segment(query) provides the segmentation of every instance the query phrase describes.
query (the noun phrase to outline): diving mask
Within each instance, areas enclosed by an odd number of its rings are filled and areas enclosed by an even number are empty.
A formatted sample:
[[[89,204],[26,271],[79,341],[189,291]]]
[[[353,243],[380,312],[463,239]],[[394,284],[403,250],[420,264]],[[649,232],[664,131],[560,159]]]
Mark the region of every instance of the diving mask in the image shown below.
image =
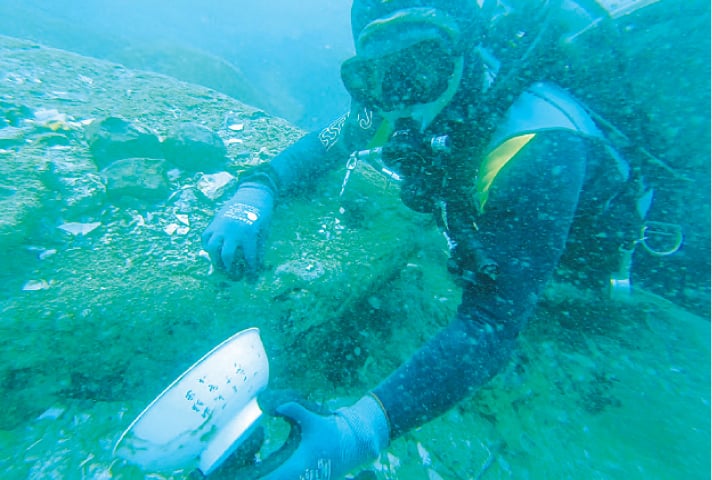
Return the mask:
[[[420,104],[428,104],[436,101],[448,91],[452,77],[455,73],[458,59],[446,45],[434,40],[426,40],[394,53],[378,58],[369,59],[356,56],[343,63],[341,70],[342,80],[353,99],[359,103],[383,112],[393,111]]]
[[[342,79],[346,88],[357,103],[381,112],[409,111],[415,108],[438,111],[452,98],[462,72],[462,51],[460,27],[453,17],[438,9],[426,7],[413,7],[394,11],[387,15],[373,20],[366,24],[354,38],[357,55],[343,63],[341,70]],[[424,117],[433,117],[432,111],[419,114]]]

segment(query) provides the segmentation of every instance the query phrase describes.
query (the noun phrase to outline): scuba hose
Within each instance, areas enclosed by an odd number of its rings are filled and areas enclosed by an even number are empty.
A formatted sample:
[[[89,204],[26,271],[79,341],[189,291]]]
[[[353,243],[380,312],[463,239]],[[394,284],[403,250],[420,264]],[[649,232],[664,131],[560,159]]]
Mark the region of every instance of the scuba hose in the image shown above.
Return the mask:
[[[630,226],[621,238],[629,238],[618,249],[618,270],[612,273],[610,279],[611,293],[629,292],[633,253],[638,243],[653,256],[671,255],[681,248],[684,238],[681,227],[675,223],[646,221],[646,215],[652,201],[653,186],[663,187],[671,179],[690,181],[644,146],[651,133],[641,106],[634,101],[633,83],[629,79],[627,57],[624,53],[625,43],[621,28],[627,26],[620,19],[612,17],[598,2],[591,0],[546,0],[531,3],[528,9],[522,0],[513,8],[506,8],[500,16],[494,11],[505,2],[485,0],[483,8],[493,20],[483,43],[494,47],[493,55],[500,61],[499,71],[478,107],[475,124],[483,140],[479,146],[482,153],[490,135],[517,93],[536,81],[553,81],[581,98],[612,108],[618,123],[628,126],[625,133],[588,104],[582,106],[605,135],[604,143],[608,149],[619,152],[631,163],[631,177],[614,202],[626,203],[625,209],[616,209],[627,219],[618,223]],[[620,78],[610,92],[604,89],[602,95],[594,94],[603,87],[596,85],[595,79]],[[584,55],[586,62],[576,61]]]

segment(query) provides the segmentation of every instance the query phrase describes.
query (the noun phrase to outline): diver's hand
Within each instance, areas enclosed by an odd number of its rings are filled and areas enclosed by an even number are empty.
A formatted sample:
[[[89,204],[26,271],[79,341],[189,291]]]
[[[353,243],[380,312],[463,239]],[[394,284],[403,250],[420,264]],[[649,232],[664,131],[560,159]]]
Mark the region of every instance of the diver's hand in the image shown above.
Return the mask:
[[[262,265],[264,242],[266,238],[274,206],[274,198],[271,190],[260,183],[244,183],[237,191],[233,197],[215,216],[210,224],[202,235],[203,248],[208,252],[213,263],[217,267],[222,269],[233,278],[238,279],[244,275],[255,278]]]
[[[300,433],[299,445],[287,460],[263,478],[265,480],[297,480],[301,479],[326,480],[335,480],[343,478],[348,472],[367,462],[374,461],[378,456],[380,451],[387,446],[389,438],[389,430],[386,416],[379,403],[374,397],[366,396],[350,407],[340,409],[326,416],[317,414],[294,402],[285,403],[276,409],[276,413],[285,417],[299,429]]]

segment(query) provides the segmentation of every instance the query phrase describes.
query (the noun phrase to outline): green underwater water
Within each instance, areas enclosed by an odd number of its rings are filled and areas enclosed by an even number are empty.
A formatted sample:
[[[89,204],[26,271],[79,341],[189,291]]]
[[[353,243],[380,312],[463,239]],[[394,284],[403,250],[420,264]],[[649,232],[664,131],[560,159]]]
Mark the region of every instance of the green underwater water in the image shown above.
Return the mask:
[[[4,177],[0,245],[3,266],[0,281],[0,473],[7,479],[188,479],[189,472],[148,473],[113,456],[113,446],[137,414],[178,375],[218,343],[244,328],[260,326],[271,364],[273,386],[298,388],[315,400],[347,403],[377,383],[450,318],[458,303],[459,291],[445,271],[446,246],[432,224],[405,210],[391,194],[373,186],[359,218],[339,219],[337,198],[344,172],[339,170],[312,198],[297,198],[289,209],[276,212],[265,276],[256,283],[233,282],[213,272],[200,252],[200,235],[216,208],[215,203],[192,198],[183,206],[174,199],[145,206],[107,204],[74,220],[101,223],[92,233],[72,235],[57,229],[70,211],[41,183],[45,165],[55,154],[86,164],[87,146],[67,132],[74,150],[46,149],[29,130],[28,140],[0,148]],[[520,348],[506,369],[487,386],[442,417],[395,441],[372,468],[379,479],[710,479],[710,321],[639,290],[629,300],[620,302],[552,283],[520,341]],[[299,133],[281,122],[256,116],[238,102],[161,77],[129,74],[115,67],[54,52],[37,60],[43,49],[3,42],[0,63],[15,75],[2,77],[2,95],[33,110],[52,107],[81,121],[108,111],[143,121],[164,134],[176,120],[165,112],[181,111],[218,130],[225,112],[236,111],[248,119],[244,148],[254,153],[267,144],[273,153]],[[195,191],[195,175],[186,172],[170,184],[171,192]],[[267,433],[283,434],[283,425],[267,422]],[[9,59],[8,51],[35,55],[29,60]],[[168,227],[186,225],[183,234]],[[226,471],[215,478],[232,478]]]
[[[245,327],[260,326],[271,359],[272,385],[298,388],[318,401],[354,398],[383,378],[451,316],[459,294],[442,267],[444,255],[433,231],[397,275],[351,303],[351,308],[335,317],[309,296],[310,283],[325,297],[339,297],[347,287],[342,279],[298,282],[300,290],[289,301],[273,296],[275,291],[296,289],[272,272],[255,285],[227,281],[218,274],[208,275],[208,263],[198,255],[197,232],[178,239],[167,236],[160,228],[133,231],[120,215],[100,233],[71,242],[17,279],[5,279],[7,295],[1,300],[2,316],[3,409],[0,413],[0,467],[8,478],[187,478],[187,474],[150,474],[112,457],[113,446],[129,423],[164,387],[217,343]],[[710,478],[710,323],[661,299],[640,293],[625,303],[590,298],[562,285],[552,285],[521,339],[520,348],[507,369],[483,390],[437,420],[394,442],[376,465],[377,479],[535,478],[672,479]],[[275,263],[286,251],[305,247],[277,227],[273,239],[281,249],[268,252]],[[343,254],[338,240],[315,243],[326,259]],[[319,227],[324,212],[300,220],[303,239]],[[296,332],[288,323],[303,314],[316,328]],[[46,278],[49,289],[22,291],[23,281]],[[373,270],[361,258],[359,265],[343,264],[345,271]],[[382,236],[383,225],[369,228],[374,237]],[[318,210],[310,201],[305,208]]]
[[[553,286],[520,341],[520,348],[509,367],[485,388],[447,414],[394,442],[376,464],[377,479],[547,478],[646,479],[709,479],[710,453],[710,322],[657,298],[641,295],[626,303],[594,309],[588,298],[572,298],[571,290]],[[3,299],[3,322],[23,322],[23,336],[3,345],[3,361],[15,364],[15,376],[3,378],[4,424],[0,434],[0,464],[5,478],[156,478],[188,478],[187,473],[159,474],[145,472],[112,456],[113,446],[135,415],[181,371],[233,331],[260,324],[259,317],[235,315],[242,308],[215,302],[216,296],[238,301],[247,289],[222,285],[211,277],[170,285],[159,274],[150,279],[124,273],[124,286],[84,298],[73,297],[109,265],[97,258],[91,269],[84,272],[62,270],[59,260],[46,268],[59,268],[52,288]],[[280,362],[289,357],[312,371],[286,374],[273,362],[275,383],[297,385],[316,400],[359,395],[408,354],[433,329],[431,298],[426,292],[436,292],[443,318],[456,302],[451,285],[443,281],[436,257],[421,253],[419,260],[424,276],[416,286],[407,276],[386,283],[384,299],[377,311],[348,314],[360,323],[369,359],[356,366],[339,365],[337,360],[354,345],[341,345],[332,352],[292,352],[275,356]],[[405,322],[393,319],[406,303],[410,307]],[[96,251],[82,250],[76,257],[100,257]],[[349,368],[353,371],[336,381],[332,374]],[[146,264],[147,272],[162,265],[159,260]],[[272,347],[285,339],[263,338]],[[214,478],[235,478],[220,472]],[[299,357],[307,354],[312,358],[300,363]],[[150,290],[150,284],[170,290]],[[270,306],[255,306],[255,313]],[[145,289],[138,298],[134,289]]]

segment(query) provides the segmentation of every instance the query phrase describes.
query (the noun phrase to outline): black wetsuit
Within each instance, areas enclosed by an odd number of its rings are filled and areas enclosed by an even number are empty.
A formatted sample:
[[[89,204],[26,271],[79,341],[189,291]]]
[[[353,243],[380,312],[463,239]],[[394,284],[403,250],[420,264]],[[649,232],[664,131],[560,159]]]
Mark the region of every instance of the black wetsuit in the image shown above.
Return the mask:
[[[588,202],[597,195],[592,183],[599,167],[592,168],[599,146],[590,137],[565,128],[543,128],[501,168],[489,190],[486,206],[476,217],[476,241],[497,268],[496,278],[464,283],[462,298],[457,314],[450,324],[432,338],[406,362],[372,391],[383,404],[390,422],[392,439],[442,413],[493,377],[508,360],[516,339],[534,308],[540,293],[557,266],[576,215],[585,209],[579,202]],[[282,199],[292,191],[304,188],[326,170],[345,163],[351,151],[363,150],[379,125],[368,112],[355,108],[347,118],[343,118],[322,131],[307,135],[271,161],[269,167],[250,179],[259,181],[259,176],[267,173],[279,188]],[[440,127],[451,130],[454,119],[460,121],[466,108],[461,102],[443,112],[429,129],[436,133]],[[461,150],[468,153],[465,137]],[[479,162],[482,158],[469,158],[469,162]],[[451,219],[459,213],[455,210],[449,213]],[[474,149],[484,156],[484,148]]]

